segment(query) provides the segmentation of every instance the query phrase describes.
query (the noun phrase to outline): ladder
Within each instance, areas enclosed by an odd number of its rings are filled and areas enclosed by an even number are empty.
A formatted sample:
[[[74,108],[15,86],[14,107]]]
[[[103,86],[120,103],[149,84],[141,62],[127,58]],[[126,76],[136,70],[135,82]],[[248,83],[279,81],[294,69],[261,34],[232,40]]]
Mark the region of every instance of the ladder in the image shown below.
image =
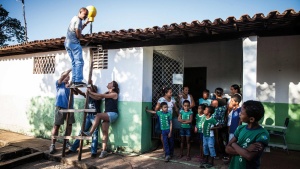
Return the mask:
[[[71,109],[72,105],[73,105],[74,91],[77,88],[86,88],[91,86],[93,84],[89,84],[85,86],[76,87],[74,88],[70,88],[70,93],[68,103],[68,109],[60,110],[60,112],[65,113],[67,113],[66,118],[66,126],[64,134],[64,136],[51,136],[54,138],[63,138],[64,140],[63,142],[62,157],[65,157],[66,144],[68,139],[79,139],[80,141],[78,155],[78,160],[81,161],[82,152],[83,142],[85,140],[90,140],[91,138],[91,136],[67,136],[67,133],[69,125],[67,123],[69,119],[70,115],[70,113],[83,112],[83,121],[81,127],[81,131],[84,131],[85,127],[87,113],[90,112],[96,112],[96,109],[89,109],[88,105],[89,101],[89,94],[86,90],[86,95],[84,109]],[[92,50],[90,47],[90,54],[89,67],[88,84],[90,81],[92,76],[93,64],[93,59]]]

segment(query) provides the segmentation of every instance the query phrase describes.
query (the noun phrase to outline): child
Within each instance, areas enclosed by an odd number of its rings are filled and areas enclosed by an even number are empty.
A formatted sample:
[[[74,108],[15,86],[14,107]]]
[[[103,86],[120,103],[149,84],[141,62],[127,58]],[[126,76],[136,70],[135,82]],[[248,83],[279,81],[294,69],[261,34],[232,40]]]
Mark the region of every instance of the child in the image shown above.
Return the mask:
[[[184,142],[184,138],[186,138],[187,146],[187,155],[186,159],[187,161],[191,160],[190,153],[190,147],[191,125],[193,117],[193,113],[190,109],[190,101],[186,100],[184,100],[183,103],[183,110],[181,110],[179,116],[178,115],[178,120],[181,124],[180,132],[181,140],[181,145],[180,154],[178,158],[182,158],[183,156],[183,150]]]
[[[241,108],[240,109],[239,104],[241,101],[241,96],[240,94],[236,94],[231,97],[229,106],[232,110],[228,115],[228,120],[227,124],[229,131],[229,137],[228,141],[229,141],[233,138],[234,134],[235,131],[237,127],[241,124],[240,120],[240,116]]]
[[[223,88],[218,87],[218,88],[215,89],[215,100],[219,101],[218,102],[218,106],[220,107],[226,105],[227,105],[227,99],[225,98],[223,98],[224,92]]]
[[[196,116],[196,120],[195,133],[199,133],[199,137],[200,149],[200,160],[203,159],[203,136],[202,125],[205,118],[204,111],[206,107],[204,104],[200,104],[198,107],[198,114]]]
[[[268,145],[269,139],[269,135],[267,131],[259,125],[258,121],[264,116],[264,108],[260,101],[256,101],[251,100],[245,102],[242,106],[242,111],[241,109],[240,117],[241,121],[247,123],[247,125],[242,125],[237,128],[234,134],[234,136],[230,141],[226,147],[226,152],[233,155],[230,164],[229,169],[239,169],[248,168],[255,169],[260,167],[260,158],[263,152],[264,148]]]
[[[155,114],[158,116],[160,125],[161,132],[163,140],[165,155],[165,161],[168,162],[173,154],[174,150],[174,141],[172,135],[172,116],[170,112],[168,112],[168,106],[166,102],[162,102],[160,103],[161,109],[161,111],[157,111],[157,112],[150,110],[149,111],[147,106],[146,108],[146,112],[150,113]]]
[[[213,127],[217,125],[218,125],[216,120],[212,117],[211,117],[215,110],[214,107],[210,106],[207,106],[204,111],[205,116],[206,116],[203,123],[203,145],[205,161],[200,164],[201,169],[202,168],[204,167],[203,164],[208,164],[205,166],[209,168],[213,166],[214,162],[214,158],[216,155],[214,146],[215,142],[214,137],[214,133],[213,129],[217,129],[219,127]],[[210,160],[208,160],[209,154],[211,158],[211,162],[207,162]]]
[[[209,107],[211,103],[211,99],[209,99],[209,91],[210,90],[207,89],[203,90],[202,97],[202,98],[199,99],[199,104],[207,104]]]

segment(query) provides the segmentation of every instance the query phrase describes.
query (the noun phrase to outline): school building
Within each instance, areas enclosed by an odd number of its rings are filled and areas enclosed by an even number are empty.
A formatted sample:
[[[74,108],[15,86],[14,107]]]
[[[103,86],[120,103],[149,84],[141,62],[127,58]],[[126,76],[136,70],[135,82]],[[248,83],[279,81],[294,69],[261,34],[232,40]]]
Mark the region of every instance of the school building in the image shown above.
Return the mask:
[[[300,13],[290,9],[282,13],[272,11],[266,15],[258,13],[253,16],[244,15],[239,18],[229,17],[225,20],[218,18],[212,22],[208,20],[158,26],[142,29],[134,29],[93,33],[91,41],[89,35],[85,35],[86,41],[82,41],[84,62],[84,76],[87,81],[91,56],[93,60],[93,67],[92,80],[98,87],[100,93],[106,92],[106,84],[113,80],[117,81],[120,87],[119,108],[119,119],[110,127],[109,136],[109,146],[113,149],[117,148],[141,153],[151,150],[154,144],[152,140],[152,117],[144,111],[146,106],[152,107],[156,102],[162,86],[171,86],[175,97],[183,85],[187,84],[195,100],[201,97],[202,90],[206,88],[213,92],[216,87],[222,87],[228,95],[231,84],[241,84],[244,101],[252,99],[261,101],[264,105],[266,113],[261,123],[265,124],[283,126],[285,118],[289,117],[290,121],[287,132],[288,149],[300,150],[300,77]],[[0,128],[39,137],[50,138],[53,124],[56,92],[55,82],[63,71],[71,68],[70,59],[63,45],[65,37],[29,42],[0,48],[0,105],[1,109]],[[82,113],[75,113],[76,123],[73,127],[72,135],[77,135],[81,127]],[[85,99],[81,96],[75,96],[75,108],[83,108]],[[59,135],[63,135],[62,128]]]

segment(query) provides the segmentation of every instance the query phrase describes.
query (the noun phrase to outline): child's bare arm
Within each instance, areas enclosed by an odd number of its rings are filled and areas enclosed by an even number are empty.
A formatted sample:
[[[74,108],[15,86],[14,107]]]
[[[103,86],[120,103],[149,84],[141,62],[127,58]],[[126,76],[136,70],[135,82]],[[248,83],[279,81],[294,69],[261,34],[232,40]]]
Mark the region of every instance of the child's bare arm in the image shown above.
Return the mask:
[[[211,127],[211,130],[213,130],[221,128],[221,125],[220,124],[216,124],[216,126],[215,127]]]
[[[170,131],[168,135],[169,139],[172,135],[172,120],[170,120]]]
[[[182,120],[181,115],[180,113],[178,116],[178,121],[182,123],[184,120]]]
[[[232,143],[238,142],[237,141],[236,137],[233,137],[229,142],[226,147],[225,149],[226,153],[234,155],[237,155],[237,153],[233,147],[232,148]]]
[[[182,120],[181,118],[181,121],[179,121],[179,118],[178,121],[180,122],[184,124],[188,124],[192,123],[193,115],[190,115],[190,119],[186,120]]]
[[[245,158],[246,160],[250,161],[254,159],[254,157],[255,157],[261,153],[262,153],[263,149],[264,149],[264,145],[261,143],[257,143],[262,145],[260,146],[263,147],[259,150],[255,151],[248,151],[248,150],[241,147],[235,142],[231,144],[231,145],[237,153],[238,154]]]
[[[148,106],[146,106],[145,111],[152,114],[156,114],[156,112],[152,110],[148,110]]]
[[[198,129],[195,125],[194,129],[194,133],[197,133],[198,131]]]

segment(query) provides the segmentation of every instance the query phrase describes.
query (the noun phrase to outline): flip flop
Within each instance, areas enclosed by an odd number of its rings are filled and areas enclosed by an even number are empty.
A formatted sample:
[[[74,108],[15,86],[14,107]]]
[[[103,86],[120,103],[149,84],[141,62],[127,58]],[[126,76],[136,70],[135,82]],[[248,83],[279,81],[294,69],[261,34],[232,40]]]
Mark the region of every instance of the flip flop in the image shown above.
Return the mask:
[[[180,155],[176,158],[180,159],[184,156],[182,155]]]

